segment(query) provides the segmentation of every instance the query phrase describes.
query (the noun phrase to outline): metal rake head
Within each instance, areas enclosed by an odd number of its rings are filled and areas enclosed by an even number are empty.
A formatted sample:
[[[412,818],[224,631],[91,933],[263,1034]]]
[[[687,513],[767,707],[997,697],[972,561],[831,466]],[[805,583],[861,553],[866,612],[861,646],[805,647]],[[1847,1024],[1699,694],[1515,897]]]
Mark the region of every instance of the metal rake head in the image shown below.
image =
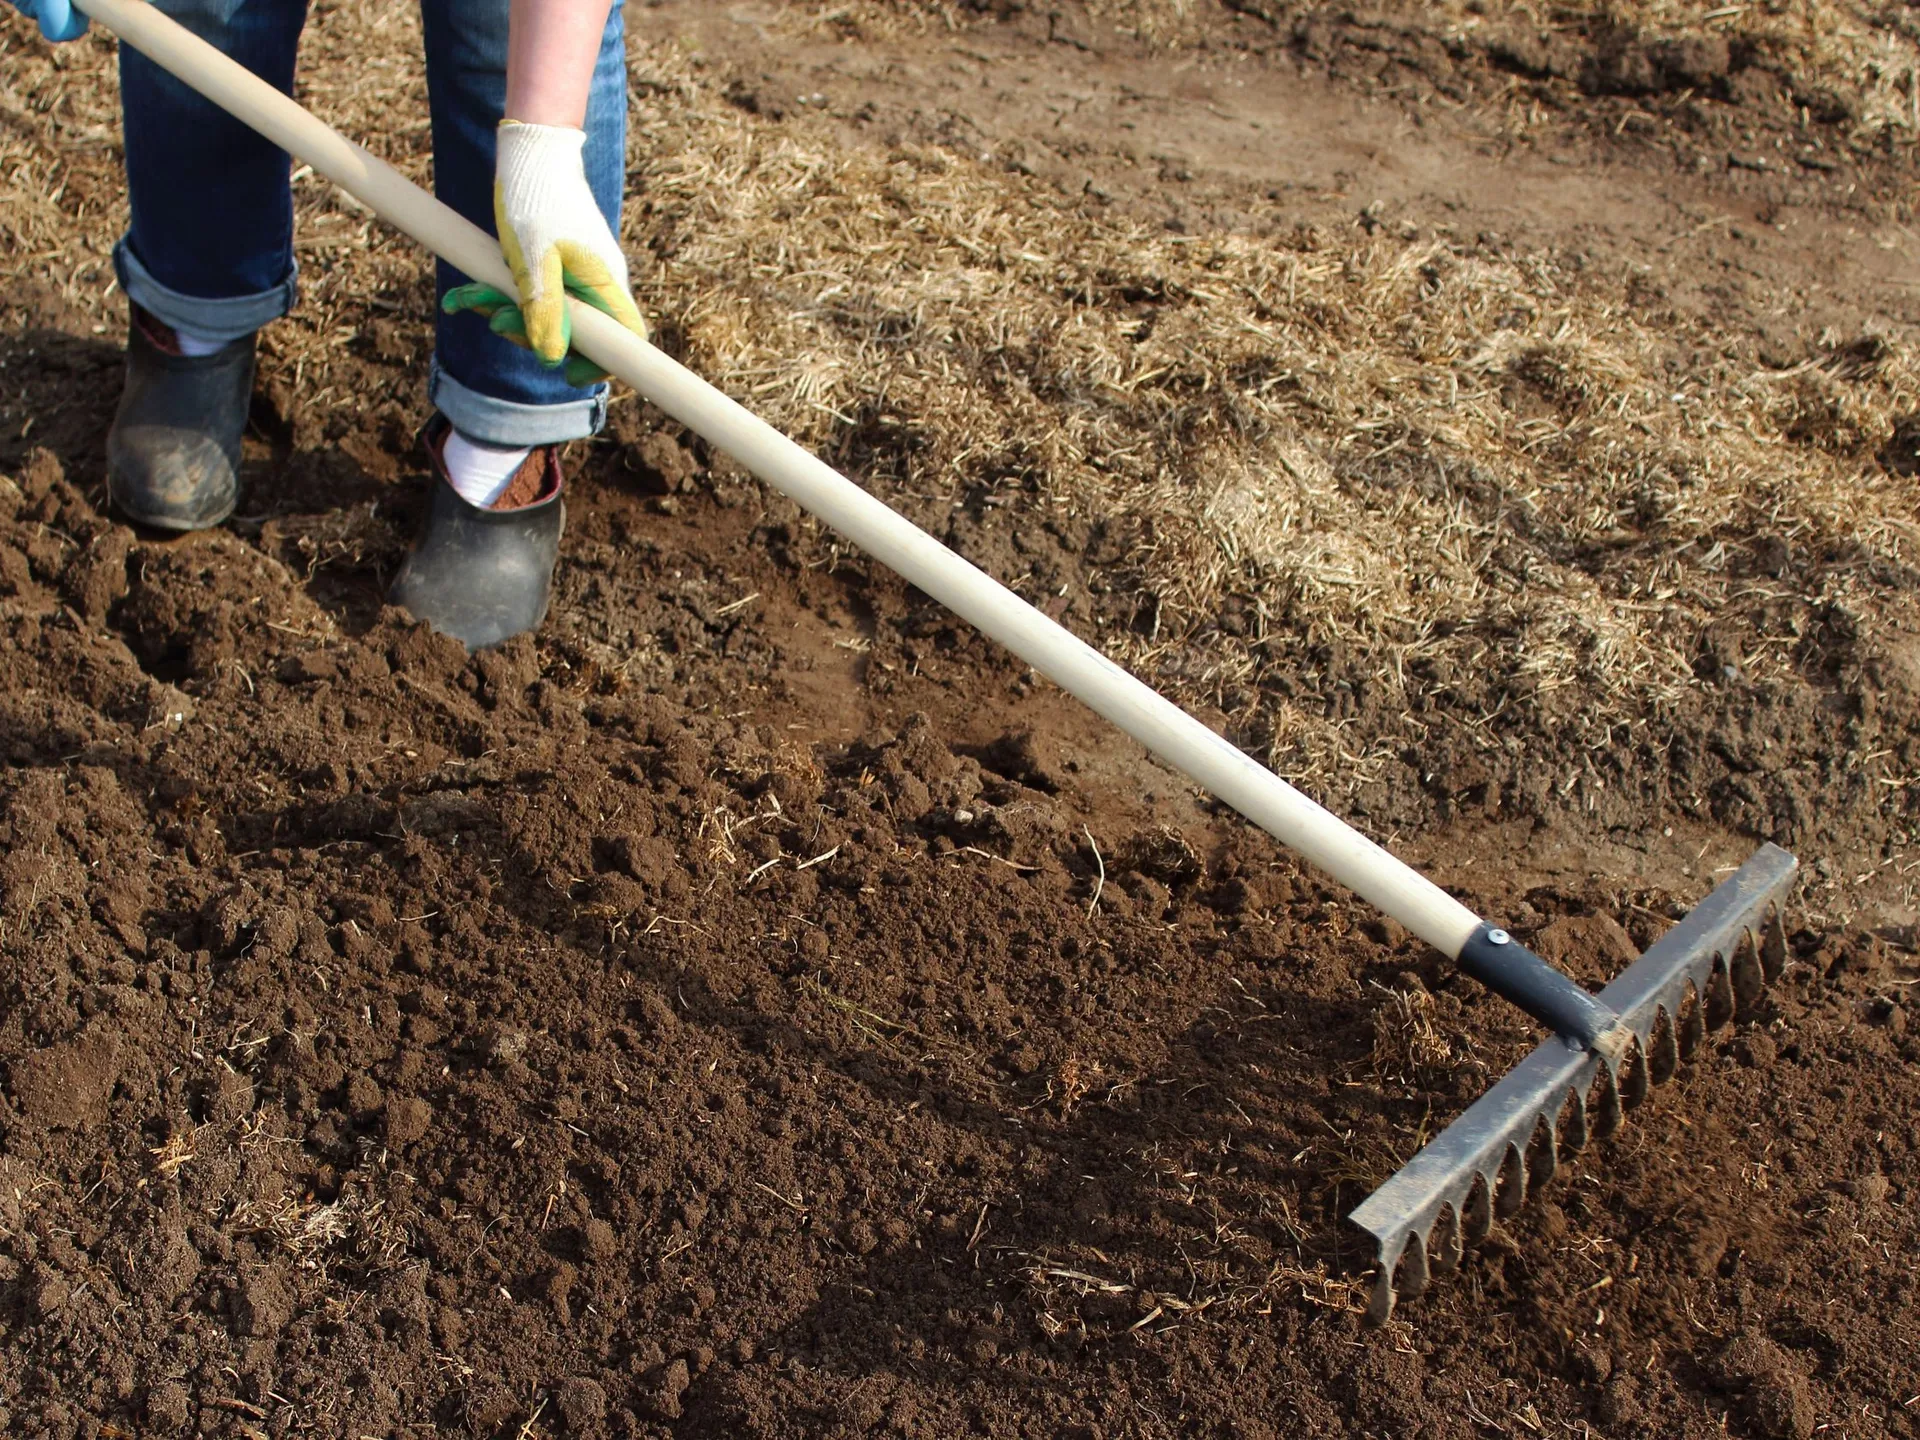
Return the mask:
[[[1793,855],[1768,843],[1601,992],[1600,999],[1618,1012],[1634,1039],[1618,1059],[1609,1059],[1557,1036],[1549,1038],[1352,1212],[1350,1219],[1378,1242],[1378,1268],[1368,1318],[1382,1324],[1392,1315],[1398,1294],[1412,1298],[1425,1290],[1433,1274],[1455,1269],[1466,1245],[1476,1242],[1556,1174],[1563,1158],[1582,1149],[1591,1135],[1607,1135],[1653,1086],[1664,1083],[1711,1029],[1749,1008],[1785,965],[1784,900],[1798,867]]]

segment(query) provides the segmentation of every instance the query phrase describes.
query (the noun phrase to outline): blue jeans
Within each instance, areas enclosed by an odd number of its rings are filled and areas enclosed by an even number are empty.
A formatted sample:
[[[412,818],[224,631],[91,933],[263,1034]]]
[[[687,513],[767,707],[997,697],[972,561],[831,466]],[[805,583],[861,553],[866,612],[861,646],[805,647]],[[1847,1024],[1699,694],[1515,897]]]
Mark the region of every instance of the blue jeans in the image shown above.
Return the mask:
[[[223,340],[247,335],[291,309],[296,291],[289,156],[125,45],[120,54],[131,224],[115,251],[116,274],[129,299],[164,323]],[[437,197],[492,234],[496,126],[504,111],[509,0],[422,0]],[[477,314],[438,315],[429,398],[457,429],[474,440],[505,446],[546,445],[595,433],[605,419],[605,386],[579,389],[491,331]],[[289,94],[307,0],[157,0],[159,9]],[[622,9],[614,0],[593,77],[587,117],[586,170],[594,194],[617,234],[625,168],[626,88]],[[436,279],[441,294],[468,279],[442,261]]]

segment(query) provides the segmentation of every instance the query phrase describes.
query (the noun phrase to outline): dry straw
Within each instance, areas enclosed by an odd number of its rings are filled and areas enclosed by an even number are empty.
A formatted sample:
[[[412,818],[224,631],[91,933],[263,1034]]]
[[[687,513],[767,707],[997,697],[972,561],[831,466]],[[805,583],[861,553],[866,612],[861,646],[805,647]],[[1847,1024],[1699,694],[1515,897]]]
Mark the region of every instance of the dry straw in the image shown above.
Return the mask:
[[[1361,658],[1389,715],[1404,710],[1410,674],[1491,673],[1495,692],[1594,737],[1663,713],[1699,678],[1709,624],[1735,635],[1730,662],[1752,679],[1780,678],[1800,662],[1801,631],[1821,607],[1906,611],[1916,492],[1872,457],[1917,397],[1909,357],[1888,343],[1839,344],[1786,374],[1758,370],[1735,337],[1667,310],[1640,279],[1549,253],[1509,258],[1445,240],[1400,240],[1357,230],[1183,236],[1127,224],[992,162],[928,147],[846,150],[803,125],[772,126],[723,104],[700,70],[666,51],[644,57],[652,147],[643,227],[665,258],[650,284],[700,368],[821,449],[859,462],[865,477],[933,526],[980,496],[1015,495],[1069,534],[1097,526],[1095,587],[1153,598],[1150,633],[1114,623],[1100,639],[1191,699],[1210,700],[1271,741],[1281,768],[1306,778],[1364,777],[1368,764],[1324,705],[1300,709],[1276,680],[1329,653]],[[1759,563],[1785,545],[1794,578]]]
[[[847,146],[826,121],[749,115],[725,100],[723,77],[672,47],[635,48],[633,168],[638,182],[626,225],[644,305],[690,363],[935,530],[981,553],[1034,598],[1055,599],[1064,574],[1075,625],[1187,701],[1210,702],[1322,793],[1364,781],[1390,751],[1419,734],[1414,695],[1481,676],[1485,710],[1530,707],[1534,726],[1601,741],[1668,712],[1704,667],[1732,665],[1753,679],[1784,679],[1806,662],[1809,636],[1834,620],[1856,630],[1913,618],[1914,484],[1873,459],[1900,419],[1920,408],[1911,358],[1902,344],[1845,335],[1784,373],[1758,369],[1736,337],[1674,313],[1633,275],[1553,253],[1498,254],[1451,240],[1268,224],[1264,233],[1172,234],[1063,195],[991,157],[913,146]],[[98,39],[51,52],[10,18],[0,26],[0,290],[5,325],[56,325],[82,335],[123,325],[108,248],[123,222],[110,46]],[[326,186],[297,185],[305,299],[267,343],[266,381],[295,389],[316,426],[344,444],[368,421],[344,402],[365,368],[346,371],[340,355],[375,325],[406,327],[422,355],[392,392],[355,403],[418,410],[427,341],[427,266]],[[417,29],[411,10],[352,0],[315,14],[301,98],[419,178],[430,164]],[[1332,675],[1364,692],[1351,705],[1322,683]]]

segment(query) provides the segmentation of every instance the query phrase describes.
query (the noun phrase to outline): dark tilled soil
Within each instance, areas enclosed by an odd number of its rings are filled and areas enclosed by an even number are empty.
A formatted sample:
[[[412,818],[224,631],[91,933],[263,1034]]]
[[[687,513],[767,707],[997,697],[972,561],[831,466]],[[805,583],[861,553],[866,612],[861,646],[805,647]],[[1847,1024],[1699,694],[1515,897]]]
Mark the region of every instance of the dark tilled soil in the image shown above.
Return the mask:
[[[1724,8],[1706,12],[1640,4],[1561,7],[1557,12],[1496,5],[1476,7],[1473,22],[1417,0],[1379,0],[1362,6],[1338,0],[1191,0],[1177,20],[1169,7],[1146,7],[1157,23],[1129,30],[1127,6],[1106,6],[1117,26],[1082,0],[968,0],[957,9],[973,23],[1084,53],[1122,56],[1142,41],[1214,61],[1248,60],[1334,81],[1357,93],[1390,99],[1414,117],[1469,110],[1508,148],[1580,149],[1586,160],[1714,177],[1776,209],[1817,201],[1911,213],[1911,156],[1900,136],[1872,125],[1873,102],[1854,77],[1830,72],[1816,61],[1822,19],[1803,5],[1799,27],[1750,31],[1739,24],[1745,12]],[[1875,20],[1884,33],[1911,36],[1911,21],[1885,10]],[[901,9],[935,9],[914,0],[895,0]]]
[[[611,484],[576,504],[565,598],[587,621],[474,660],[389,610],[350,635],[271,536],[146,543],[110,525],[41,452],[4,491],[4,950],[0,1137],[0,1409],[16,1435],[553,1435],[1525,1434],[1909,1434],[1914,1391],[1910,1194],[1916,1105],[1905,957],[1869,935],[1795,933],[1787,982],[1632,1124],[1385,1332],[1354,1313],[1367,1259],[1342,1214],[1526,1044],[1514,1016],[1239,827],[1198,812],[1161,770],[1076,751],[1071,714],[892,587],[805,563],[804,534],[748,490],[709,480],[665,501]],[[1536,942],[1593,979],[1611,971],[1686,897],[1644,888],[1527,895]],[[1028,727],[1000,729],[993,702],[885,721],[885,670],[927,662],[1007,690]],[[1514,907],[1493,867],[1481,899]]]

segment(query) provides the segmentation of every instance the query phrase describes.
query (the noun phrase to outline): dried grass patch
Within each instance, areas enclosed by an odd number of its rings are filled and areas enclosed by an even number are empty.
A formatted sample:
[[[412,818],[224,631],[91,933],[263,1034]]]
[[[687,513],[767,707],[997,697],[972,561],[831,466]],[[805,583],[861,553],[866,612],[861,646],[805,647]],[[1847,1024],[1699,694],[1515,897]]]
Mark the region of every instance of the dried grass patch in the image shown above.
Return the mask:
[[[1911,353],[1896,339],[1842,336],[1789,372],[1757,371],[1738,338],[1672,314],[1636,273],[1599,273],[1560,253],[1517,255],[1353,230],[1181,235],[1124,222],[985,159],[928,147],[848,148],[819,120],[750,117],[725,101],[720,80],[672,48],[634,50],[634,167],[643,180],[627,218],[644,303],[692,365],[937,531],[1003,556],[1044,531],[1084,583],[1066,619],[1185,699],[1216,704],[1286,772],[1325,791],[1359,783],[1422,730],[1422,699],[1461,687],[1481,716],[1520,709],[1532,730],[1600,742],[1671,712],[1689,689],[1731,667],[1757,682],[1786,681],[1818,661],[1818,635],[1914,621],[1916,485],[1873,459],[1920,400]],[[15,332],[56,310],[75,334],[121,324],[105,258],[122,221],[110,48],[100,40],[51,52],[11,18],[0,24],[0,321]],[[355,424],[340,354],[375,323],[417,327],[421,354],[386,395],[353,394],[356,406],[418,407],[428,333],[426,263],[311,177],[299,183],[303,308],[269,334],[267,373],[338,430]],[[350,0],[315,17],[302,94],[418,177],[428,166],[415,23],[366,0]],[[1005,574],[1041,600],[1040,576]]]
[[[1676,317],[1632,274],[1593,274],[1555,253],[1503,258],[1446,241],[1409,242],[1355,231],[1183,236],[1121,222],[994,165],[938,149],[844,150],[800,126],[772,127],[739,114],[673,54],[643,56],[663,145],[651,158],[643,230],[664,258],[646,284],[699,369],[936,527],[983,496],[1019,495],[1065,534],[1080,520],[1103,567],[1092,588],[1151,597],[1157,620],[1144,635],[1104,596],[1074,613],[1106,623],[1105,646],[1271,738],[1282,767],[1299,776],[1355,767],[1340,715],[1296,707],[1274,659],[1363,654],[1389,713],[1403,706],[1412,666],[1431,676],[1487,669],[1511,699],[1593,733],[1667,712],[1697,677],[1709,623],[1746,632],[1736,665],[1751,679],[1783,679],[1804,661],[1797,630],[1817,606],[1908,610],[1916,488],[1871,458],[1920,397],[1905,349],[1851,336],[1787,374],[1756,371],[1735,338]],[[1755,541],[1786,546],[1800,584],[1763,571]]]

